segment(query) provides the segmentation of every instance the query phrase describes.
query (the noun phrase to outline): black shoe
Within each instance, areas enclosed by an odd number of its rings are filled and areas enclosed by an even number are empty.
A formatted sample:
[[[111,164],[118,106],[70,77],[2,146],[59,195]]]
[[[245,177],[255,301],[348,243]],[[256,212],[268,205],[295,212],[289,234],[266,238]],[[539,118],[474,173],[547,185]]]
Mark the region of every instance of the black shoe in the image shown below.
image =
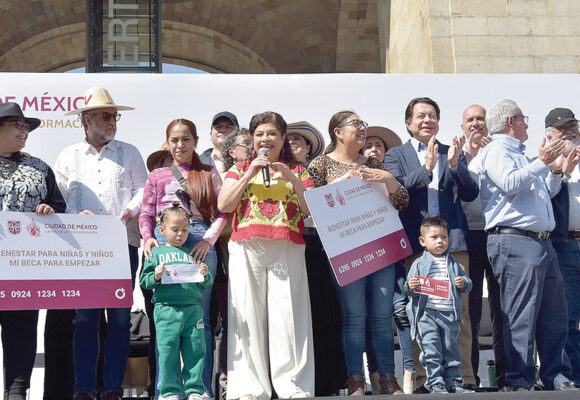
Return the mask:
[[[567,381],[559,385],[554,388],[555,391],[580,391],[580,388],[578,388],[571,382]]]
[[[461,385],[462,387],[462,388],[475,392],[488,392],[483,388],[479,387],[473,384],[465,383]]]
[[[430,390],[423,385],[417,388],[413,391],[413,394],[427,394],[431,393]]]
[[[513,386],[509,386],[507,385],[502,388],[502,391],[507,392],[525,391],[529,391],[529,390],[523,387]]]

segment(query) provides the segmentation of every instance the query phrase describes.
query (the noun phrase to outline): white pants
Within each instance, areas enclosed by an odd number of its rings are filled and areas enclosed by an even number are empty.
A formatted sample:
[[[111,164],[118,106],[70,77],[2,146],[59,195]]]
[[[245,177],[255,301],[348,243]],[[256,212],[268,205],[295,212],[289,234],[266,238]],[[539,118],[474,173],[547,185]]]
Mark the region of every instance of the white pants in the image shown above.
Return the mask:
[[[250,240],[229,243],[229,254],[228,359],[228,374],[227,399],[237,399],[243,395],[255,395],[261,400],[270,400],[272,392],[270,377],[274,388],[280,398],[288,398],[294,393],[302,391],[314,397],[314,355],[309,294],[304,252],[306,247],[287,240],[254,238]]]

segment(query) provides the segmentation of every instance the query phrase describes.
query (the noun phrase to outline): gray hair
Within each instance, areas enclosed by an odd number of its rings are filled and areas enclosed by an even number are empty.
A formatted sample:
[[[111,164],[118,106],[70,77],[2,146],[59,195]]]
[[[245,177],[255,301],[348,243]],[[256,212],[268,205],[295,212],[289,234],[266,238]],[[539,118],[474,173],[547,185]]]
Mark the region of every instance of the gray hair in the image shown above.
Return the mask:
[[[513,100],[505,99],[497,102],[487,109],[486,118],[486,124],[490,135],[505,133],[507,129],[507,122],[508,118],[517,114],[516,110],[518,106]]]
[[[551,127],[547,127],[546,129],[545,127],[545,135],[548,140],[551,140],[552,138],[552,136]]]

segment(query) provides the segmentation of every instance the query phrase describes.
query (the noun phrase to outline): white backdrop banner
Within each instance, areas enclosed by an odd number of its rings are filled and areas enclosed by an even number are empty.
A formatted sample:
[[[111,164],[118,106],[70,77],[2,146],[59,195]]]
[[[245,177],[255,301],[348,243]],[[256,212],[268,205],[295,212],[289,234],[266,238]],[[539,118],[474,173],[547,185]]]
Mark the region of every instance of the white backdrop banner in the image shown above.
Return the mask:
[[[580,114],[580,106],[577,94],[580,90],[580,75],[441,75],[341,74],[291,75],[157,74],[46,74],[0,73],[0,102],[15,101],[23,107],[25,115],[42,119],[42,126],[30,135],[25,150],[53,165],[61,148],[84,139],[84,133],[76,117],[64,117],[65,113],[79,106],[85,91],[94,85],[107,88],[117,104],[134,106],[136,110],[122,112],[122,117],[118,124],[117,139],[132,143],[138,147],[144,159],[152,152],[158,149],[165,139],[165,130],[169,122],[176,118],[188,118],[196,124],[200,138],[198,149],[202,150],[211,147],[210,139],[211,119],[218,112],[226,110],[235,113],[242,127],[247,127],[253,114],[269,110],[279,112],[288,123],[304,120],[313,124],[329,139],[327,129],[330,118],[337,111],[350,108],[371,125],[385,126],[395,131],[405,142],[409,137],[404,124],[404,111],[411,98],[426,96],[437,101],[441,109],[439,140],[448,145],[454,135],[461,135],[460,125],[463,111],[467,106],[476,103],[486,107],[503,98],[513,99],[519,104],[524,114],[530,117],[527,151],[530,156],[537,156],[537,149],[544,132],[544,117],[554,107],[568,107]]]

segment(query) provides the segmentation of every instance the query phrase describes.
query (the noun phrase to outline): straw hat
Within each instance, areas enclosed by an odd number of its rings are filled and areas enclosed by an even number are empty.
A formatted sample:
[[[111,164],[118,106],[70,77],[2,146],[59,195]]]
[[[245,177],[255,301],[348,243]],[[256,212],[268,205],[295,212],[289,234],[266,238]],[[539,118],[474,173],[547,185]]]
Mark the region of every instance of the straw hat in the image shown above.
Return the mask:
[[[324,148],[325,144],[324,139],[322,135],[314,126],[309,123],[305,121],[291,123],[287,125],[287,134],[293,133],[297,133],[304,137],[309,143],[311,147],[309,154],[310,159],[314,158],[320,154]]]
[[[166,156],[169,152],[167,142],[164,142],[160,149],[160,150],[154,152],[149,155],[146,162],[147,167],[150,173],[151,172],[158,167],[156,167],[156,166],[162,158]]]
[[[77,115],[84,111],[92,110],[102,108],[109,108],[113,107],[117,109],[117,111],[126,110],[134,110],[134,108],[126,106],[116,105],[112,98],[107,89],[99,87],[95,87],[88,90],[85,94],[84,99],[83,106],[75,110],[69,112],[64,115],[66,116]]]
[[[384,143],[387,150],[402,145],[402,141],[396,133],[389,129],[384,127],[378,126],[370,126],[367,130],[367,138],[372,137],[377,137],[381,139]]]

